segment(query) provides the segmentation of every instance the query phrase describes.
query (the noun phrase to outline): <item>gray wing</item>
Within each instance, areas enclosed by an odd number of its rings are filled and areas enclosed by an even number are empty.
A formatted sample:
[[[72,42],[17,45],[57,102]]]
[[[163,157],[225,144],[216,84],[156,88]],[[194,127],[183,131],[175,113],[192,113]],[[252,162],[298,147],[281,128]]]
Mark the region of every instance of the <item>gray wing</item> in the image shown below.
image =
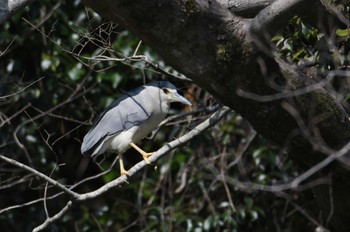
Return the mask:
[[[143,97],[138,94],[144,89],[141,87],[127,93],[123,96],[111,104],[99,117],[94,123],[92,127],[89,132],[85,136],[81,148],[82,154],[87,156],[91,155],[94,151],[104,140],[108,136],[116,134],[122,131],[126,130],[147,120],[150,115],[145,108],[143,108],[137,99]]]

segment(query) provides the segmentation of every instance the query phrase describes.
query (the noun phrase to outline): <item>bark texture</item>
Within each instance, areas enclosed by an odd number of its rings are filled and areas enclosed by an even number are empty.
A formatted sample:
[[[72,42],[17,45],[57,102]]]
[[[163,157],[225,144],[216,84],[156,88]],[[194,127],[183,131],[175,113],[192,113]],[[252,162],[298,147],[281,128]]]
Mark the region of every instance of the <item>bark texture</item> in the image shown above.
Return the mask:
[[[281,146],[287,145],[290,156],[305,170],[325,158],[323,154],[314,149],[307,137],[322,138],[325,144],[335,150],[339,149],[349,141],[350,124],[347,115],[339,103],[324,89],[320,88],[302,95],[288,94],[292,91],[314,85],[314,81],[305,75],[303,71],[282,61],[276,61],[261,43],[259,39],[260,35],[256,35],[251,24],[252,20],[236,16],[216,1],[192,0],[137,0],[133,1],[125,0],[105,0],[101,1],[86,0],[82,1],[104,17],[123,25],[138,36],[162,56],[165,61],[194,81],[198,85],[209,92],[226,105],[233,109],[249,121],[260,134]],[[344,165],[334,164],[323,170],[320,175],[327,176],[332,175],[331,187],[327,185],[316,187],[312,190],[326,219],[332,209],[331,223],[333,231],[350,231],[350,215],[347,211],[350,207],[350,185],[348,179],[349,173]],[[302,133],[299,129],[300,124],[306,125],[309,134]],[[286,105],[292,106],[297,115],[286,109]],[[271,95],[271,99],[265,101],[263,97],[253,98],[259,96]],[[280,92],[286,93],[286,97],[277,97]],[[278,13],[279,20],[287,20]],[[268,22],[266,18],[259,19]],[[269,15],[260,15],[261,18]],[[287,15],[293,15],[291,11]],[[298,9],[303,8],[298,5]],[[250,95],[245,93],[255,93]]]

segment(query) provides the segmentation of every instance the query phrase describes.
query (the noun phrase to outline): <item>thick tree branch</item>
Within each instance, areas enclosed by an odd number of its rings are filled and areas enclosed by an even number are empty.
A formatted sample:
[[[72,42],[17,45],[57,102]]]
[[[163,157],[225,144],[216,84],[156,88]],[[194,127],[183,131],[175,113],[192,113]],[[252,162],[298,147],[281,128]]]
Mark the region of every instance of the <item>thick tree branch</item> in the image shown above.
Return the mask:
[[[218,2],[228,9],[233,13],[239,16],[241,16],[246,18],[250,18],[254,17],[263,9],[269,5],[276,1],[277,0],[218,0]]]
[[[258,13],[251,22],[250,28],[255,34],[260,36],[260,40],[264,36],[268,38],[268,39],[282,28],[287,25],[289,20],[294,16],[298,16],[304,19],[314,25],[324,27],[325,25],[330,26],[334,24],[344,27],[348,26],[348,20],[338,11],[332,6],[319,0],[310,0],[306,1],[302,0],[275,0],[270,4]]]
[[[292,17],[296,15],[300,15],[300,13],[304,13],[306,10],[310,11],[318,0],[311,0],[307,1],[303,0],[278,0],[273,3],[261,11],[254,19],[251,24],[251,30],[258,34],[262,33],[272,35],[270,34],[274,34],[284,26],[285,26]]]

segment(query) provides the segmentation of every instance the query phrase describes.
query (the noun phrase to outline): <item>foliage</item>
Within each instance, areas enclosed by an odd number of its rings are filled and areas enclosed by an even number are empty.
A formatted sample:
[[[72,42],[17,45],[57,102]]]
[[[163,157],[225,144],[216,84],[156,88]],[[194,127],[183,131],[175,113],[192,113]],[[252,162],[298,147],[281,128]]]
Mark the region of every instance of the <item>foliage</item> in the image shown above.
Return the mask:
[[[100,172],[98,166],[80,154],[81,141],[93,119],[124,90],[130,89],[148,80],[161,78],[161,74],[141,60],[128,59],[137,50],[137,54],[147,56],[149,60],[175,75],[181,75],[165,64],[152,50],[142,43],[138,49],[139,39],[119,26],[106,22],[90,10],[85,8],[76,1],[56,2],[43,1],[34,3],[2,25],[0,49],[5,53],[0,57],[1,75],[0,95],[7,98],[0,98],[1,107],[0,116],[0,153],[27,164],[67,185],[71,184]],[[257,190],[259,186],[289,182],[299,174],[295,166],[281,150],[255,133],[249,124],[237,114],[231,113],[219,124],[186,146],[177,150],[133,178],[131,182],[97,199],[81,204],[70,211],[57,223],[50,228],[54,231],[207,231],[311,231],[315,226],[296,205],[315,207],[309,191],[284,191],[283,194]],[[272,40],[276,43],[277,55],[284,56],[295,62],[313,62],[312,68],[323,69],[347,68],[349,57],[349,29],[336,29],[335,49],[331,60],[324,59],[323,53],[331,52],[320,47],[325,35],[296,16],[281,35],[276,35]],[[43,197],[45,185],[41,180],[7,164],[1,163],[1,182],[0,209],[13,205],[22,204]],[[186,90],[195,89],[192,93],[197,113],[190,116],[190,123],[181,121],[171,123],[161,130],[154,139],[143,143],[145,150],[156,149],[166,142],[184,133],[210,114],[202,108],[216,105],[208,94],[191,86],[182,85]],[[46,219],[43,202],[0,213],[0,227],[13,231],[29,231]],[[113,171],[102,177],[79,186],[79,192],[91,191],[117,177],[119,167],[113,167]],[[51,216],[64,207],[67,197],[61,196],[53,200],[47,200],[47,207]],[[129,167],[142,159],[135,151],[128,151],[126,158]],[[121,60],[103,61],[89,58],[103,55]],[[110,166],[114,157],[108,156],[100,165],[105,169]],[[47,190],[46,196],[54,195],[58,190],[52,187]],[[175,105],[175,111],[182,111],[181,106]],[[319,215],[310,215],[316,219]]]

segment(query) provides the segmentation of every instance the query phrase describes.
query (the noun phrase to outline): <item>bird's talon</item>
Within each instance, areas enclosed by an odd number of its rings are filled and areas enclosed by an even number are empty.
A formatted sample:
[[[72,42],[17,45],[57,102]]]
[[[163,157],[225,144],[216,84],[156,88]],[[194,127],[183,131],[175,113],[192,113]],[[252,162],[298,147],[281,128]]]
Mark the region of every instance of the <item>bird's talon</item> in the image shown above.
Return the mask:
[[[129,176],[128,171],[124,170],[121,170],[121,176],[124,175],[125,175]]]
[[[150,164],[151,163],[149,159],[147,157],[149,156],[146,155],[142,157],[144,158],[144,159],[147,164]]]
[[[148,152],[150,153],[146,153],[145,156],[148,157],[156,153],[157,152]]]

